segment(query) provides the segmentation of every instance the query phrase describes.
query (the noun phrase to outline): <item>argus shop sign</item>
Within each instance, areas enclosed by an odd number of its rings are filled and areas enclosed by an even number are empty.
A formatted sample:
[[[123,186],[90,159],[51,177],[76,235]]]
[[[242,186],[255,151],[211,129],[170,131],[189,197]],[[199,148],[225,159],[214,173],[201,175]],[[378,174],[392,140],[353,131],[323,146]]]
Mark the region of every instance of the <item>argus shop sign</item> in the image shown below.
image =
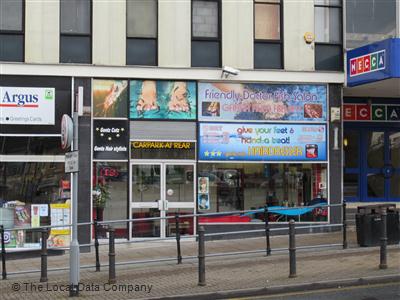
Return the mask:
[[[55,88],[9,87],[0,87],[0,124],[21,125],[55,125]]]

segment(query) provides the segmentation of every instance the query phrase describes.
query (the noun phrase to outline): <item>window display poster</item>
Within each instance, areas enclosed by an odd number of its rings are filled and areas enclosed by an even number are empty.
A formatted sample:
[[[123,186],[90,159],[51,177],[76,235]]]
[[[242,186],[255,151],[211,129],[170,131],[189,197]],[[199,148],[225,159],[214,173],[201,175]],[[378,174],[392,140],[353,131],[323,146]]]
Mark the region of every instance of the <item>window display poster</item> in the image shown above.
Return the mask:
[[[31,207],[31,227],[39,227],[40,225],[40,205],[36,205],[32,204]]]
[[[31,225],[31,221],[30,210],[29,206],[17,206],[15,207],[14,222],[14,226],[17,227],[30,227]]]
[[[326,161],[327,157],[327,151],[326,124],[261,124],[209,123],[200,123],[199,136],[200,136],[199,159],[205,161]]]
[[[142,80],[132,80],[130,83],[130,119],[164,119],[187,120],[192,120],[196,119],[197,110],[196,109],[197,102],[196,93],[196,82],[192,81],[164,81]]]
[[[93,158],[96,159],[119,160],[123,160],[128,159],[129,154],[128,153],[129,149],[128,148],[129,141],[128,132],[128,121],[122,120],[93,120]]]
[[[51,235],[69,235],[70,233],[70,227],[68,226],[70,223],[70,204],[68,203],[60,203],[56,204],[50,204],[51,224],[51,226],[60,226],[51,229]]]
[[[16,242],[16,231],[4,231],[4,240],[5,248],[15,248],[17,243]],[[1,241],[1,237],[0,235],[0,239]]]
[[[13,125],[55,125],[55,88],[45,88],[23,87],[0,87],[0,124]]]
[[[48,239],[47,242],[48,247],[68,247],[70,243],[70,235],[68,234],[50,234]]]
[[[48,215],[48,205],[46,204],[37,205],[39,206],[39,216],[42,217],[47,217]]]
[[[209,178],[207,177],[199,177],[198,180],[198,192],[201,193],[209,193]]]
[[[201,210],[209,210],[210,208],[210,203],[209,194],[198,194],[198,209]]]
[[[95,79],[93,82],[93,117],[118,117],[127,118],[128,82],[127,80],[102,80]]]
[[[327,89],[326,85],[290,84],[231,83],[218,82],[214,83],[201,82],[198,84],[199,112],[198,119],[204,121],[233,121],[237,120],[260,121],[290,121],[323,122],[327,120]]]

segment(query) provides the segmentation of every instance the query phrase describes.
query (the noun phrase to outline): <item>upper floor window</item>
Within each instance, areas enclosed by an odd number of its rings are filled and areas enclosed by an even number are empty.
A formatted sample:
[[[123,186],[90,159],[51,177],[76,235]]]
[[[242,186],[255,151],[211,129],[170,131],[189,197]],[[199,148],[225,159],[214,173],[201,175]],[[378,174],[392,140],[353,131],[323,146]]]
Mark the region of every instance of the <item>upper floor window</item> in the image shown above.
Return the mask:
[[[191,54],[191,63],[192,67],[220,67],[221,65],[220,16],[220,0],[192,0],[192,31]]]
[[[343,70],[343,58],[342,51],[343,53],[342,38],[342,0],[314,0],[315,22],[315,70],[322,70],[339,71]]]
[[[24,4],[23,0],[16,0],[10,1],[0,0],[0,61],[14,61],[20,62],[24,61],[24,20],[23,16]]]
[[[61,32],[60,39],[60,62],[65,63],[91,63],[91,0],[61,0],[60,5],[60,28]]]
[[[157,65],[157,18],[158,10],[157,6],[158,4],[157,0],[127,0],[127,32],[126,55],[126,65]]]
[[[282,12],[280,0],[255,0],[254,5],[254,68],[259,69],[279,69],[283,68],[282,55],[282,43],[281,16]]]

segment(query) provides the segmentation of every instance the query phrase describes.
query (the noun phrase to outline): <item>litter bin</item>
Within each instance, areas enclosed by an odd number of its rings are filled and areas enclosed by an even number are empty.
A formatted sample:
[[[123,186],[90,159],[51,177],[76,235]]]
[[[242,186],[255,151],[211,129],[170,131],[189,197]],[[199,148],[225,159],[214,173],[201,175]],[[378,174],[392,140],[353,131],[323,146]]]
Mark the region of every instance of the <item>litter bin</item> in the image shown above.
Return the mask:
[[[387,209],[387,232],[388,244],[398,244],[400,241],[400,234],[399,213],[396,209],[396,204],[382,204],[378,205],[361,206],[357,207],[356,222],[357,241],[359,245],[363,247],[374,246],[380,246],[381,230],[381,213],[382,209]]]

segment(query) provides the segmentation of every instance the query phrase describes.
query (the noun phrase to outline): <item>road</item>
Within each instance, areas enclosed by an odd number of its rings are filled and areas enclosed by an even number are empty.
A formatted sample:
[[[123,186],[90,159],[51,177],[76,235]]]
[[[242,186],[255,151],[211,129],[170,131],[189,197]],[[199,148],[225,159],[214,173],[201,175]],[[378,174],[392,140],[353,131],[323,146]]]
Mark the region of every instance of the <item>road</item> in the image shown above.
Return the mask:
[[[325,289],[310,291],[305,291],[293,292],[276,295],[270,295],[246,297],[234,298],[230,298],[230,300],[271,300],[269,299],[278,300],[349,300],[400,300],[400,283],[396,283],[391,283],[377,284],[358,286],[347,287],[331,289]]]

